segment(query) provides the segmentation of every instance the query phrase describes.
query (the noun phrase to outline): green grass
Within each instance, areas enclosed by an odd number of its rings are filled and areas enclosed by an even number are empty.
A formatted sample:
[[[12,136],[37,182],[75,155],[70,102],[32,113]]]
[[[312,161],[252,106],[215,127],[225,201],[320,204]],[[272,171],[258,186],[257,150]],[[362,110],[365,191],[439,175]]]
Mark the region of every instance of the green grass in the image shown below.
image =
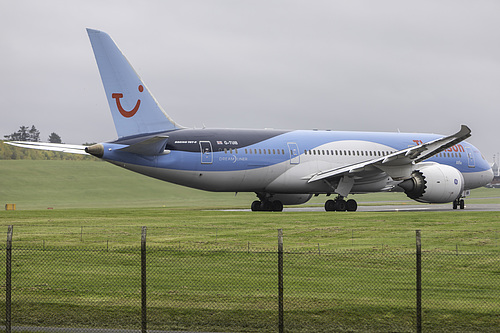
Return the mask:
[[[14,225],[13,317],[15,326],[127,328],[140,328],[140,249],[141,226],[147,226],[149,329],[211,331],[275,332],[277,316],[277,285],[276,266],[277,228],[283,229],[285,249],[285,325],[289,332],[414,332],[415,260],[415,229],[422,229],[423,264],[424,330],[440,332],[499,331],[498,312],[500,305],[500,243],[499,212],[450,211],[446,212],[356,212],[352,213],[298,212],[278,213],[210,210],[214,207],[247,207],[253,199],[253,194],[210,193],[188,189],[144,177],[101,162],[83,161],[0,161],[0,196],[5,203],[17,203],[17,211],[0,211],[0,231],[5,235],[8,225]],[[404,205],[413,203],[400,194],[383,193],[355,197],[362,204],[378,204],[389,201]],[[474,202],[498,202],[498,189],[480,189],[473,192]],[[5,289],[0,288],[0,299],[5,300]],[[322,204],[324,196],[311,204]],[[5,265],[0,265],[1,275],[5,274]],[[4,313],[5,303],[0,303],[0,312]]]
[[[34,246],[63,246],[97,248],[129,246],[140,239],[140,226],[148,226],[148,243],[153,246],[211,249],[215,247],[240,250],[253,249],[276,249],[277,229],[284,229],[287,250],[318,251],[318,245],[322,251],[353,249],[414,249],[415,230],[421,229],[424,245],[429,249],[454,250],[483,251],[500,251],[500,237],[498,224],[500,212],[451,211],[447,212],[360,212],[342,213],[308,212],[259,213],[242,211],[226,211],[174,208],[127,208],[95,209],[34,210],[20,211],[0,211],[0,227],[7,229],[7,225],[14,225],[14,240],[19,244]]]
[[[476,330],[493,331],[497,328],[500,303],[498,212],[475,212],[459,211],[441,212],[371,213],[363,212],[332,214],[321,212],[258,213],[176,208],[129,208],[97,209],[0,211],[0,229],[14,224],[15,287],[16,320],[20,326],[107,327],[134,328],[140,324],[140,269],[139,250],[141,226],[147,226],[149,329],[178,330],[272,332],[276,330],[276,248],[278,227],[284,229],[285,255],[285,299],[286,325],[290,332],[373,331],[414,331],[415,229],[421,229],[424,254],[424,325],[427,331],[455,332]]]
[[[256,199],[254,193],[219,193],[196,190],[164,182],[128,171],[108,163],[89,160],[80,161],[46,160],[0,160],[0,204],[15,203],[18,210],[38,209],[134,207],[165,207],[172,208],[181,207],[212,208],[249,208],[252,201]],[[401,193],[374,193],[376,194],[353,195],[360,205],[369,205],[380,204],[385,201],[401,205],[418,204]],[[481,188],[473,191],[470,201],[476,203],[500,203],[500,189]],[[324,205],[325,195],[311,199],[308,205]]]
[[[222,251],[149,249],[148,254],[148,316],[150,329],[179,330],[263,332],[275,332],[277,313],[277,255],[272,252],[234,252]],[[371,251],[338,251],[324,254],[285,254],[285,308],[286,328],[291,332],[374,331],[414,331],[415,277],[415,258],[411,252]],[[140,328],[140,256],[137,248],[104,251],[66,251],[54,248],[50,250],[14,249],[14,307],[13,318],[16,326],[130,328]],[[497,328],[500,286],[498,279],[498,255],[477,255],[471,258],[467,253],[451,256],[447,253],[427,252],[424,256],[424,318],[427,331],[493,331]]]
[[[104,162],[89,161],[29,160],[0,160],[0,197],[3,205],[7,203],[15,203],[18,210],[33,209],[46,209],[108,207],[185,207],[197,205],[204,207],[232,207],[249,206],[255,195],[245,194],[239,194],[235,197],[234,193],[209,193],[171,184],[140,175]]]

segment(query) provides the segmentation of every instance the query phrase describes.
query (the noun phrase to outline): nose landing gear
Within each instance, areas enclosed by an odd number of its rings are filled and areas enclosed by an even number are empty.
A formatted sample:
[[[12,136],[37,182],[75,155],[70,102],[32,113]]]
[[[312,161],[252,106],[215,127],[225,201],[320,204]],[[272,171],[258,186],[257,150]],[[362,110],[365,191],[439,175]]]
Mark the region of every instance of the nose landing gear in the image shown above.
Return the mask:
[[[459,207],[460,209],[464,209],[465,208],[465,204],[464,199],[459,198],[453,201],[453,209],[457,209]]]

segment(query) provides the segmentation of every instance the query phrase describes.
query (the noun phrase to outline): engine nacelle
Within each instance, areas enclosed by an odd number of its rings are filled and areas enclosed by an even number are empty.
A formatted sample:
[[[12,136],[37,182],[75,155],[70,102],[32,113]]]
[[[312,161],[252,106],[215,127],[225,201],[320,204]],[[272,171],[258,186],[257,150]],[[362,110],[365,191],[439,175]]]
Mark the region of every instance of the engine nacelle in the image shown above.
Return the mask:
[[[296,205],[305,203],[311,199],[312,195],[313,194],[275,194],[272,196],[272,200],[277,200],[281,201],[284,205]]]
[[[410,178],[405,180],[398,185],[403,188],[408,197],[417,201],[425,203],[446,203],[451,202],[460,197],[464,189],[464,182],[463,175],[455,168],[447,165],[437,164],[423,166],[417,170],[413,171]]]

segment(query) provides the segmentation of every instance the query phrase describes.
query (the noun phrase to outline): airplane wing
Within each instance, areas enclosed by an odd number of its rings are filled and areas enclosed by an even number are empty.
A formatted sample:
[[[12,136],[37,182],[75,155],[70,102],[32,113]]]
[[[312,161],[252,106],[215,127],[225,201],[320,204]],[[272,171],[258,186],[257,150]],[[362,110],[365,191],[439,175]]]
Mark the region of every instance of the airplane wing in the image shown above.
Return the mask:
[[[312,176],[307,183],[348,175],[354,176],[358,173],[371,170],[377,168],[385,172],[394,179],[402,179],[411,173],[411,166],[435,155],[455,145],[471,136],[471,131],[467,126],[462,125],[460,131],[449,136],[441,138],[419,145],[398,151],[391,154],[366,161],[328,170],[321,171]]]
[[[63,144],[55,143],[32,142],[20,141],[11,141],[9,142],[4,142],[7,144],[23,148],[36,149],[43,150],[56,151],[60,152],[76,154],[89,155],[85,151],[86,146],[80,145]]]

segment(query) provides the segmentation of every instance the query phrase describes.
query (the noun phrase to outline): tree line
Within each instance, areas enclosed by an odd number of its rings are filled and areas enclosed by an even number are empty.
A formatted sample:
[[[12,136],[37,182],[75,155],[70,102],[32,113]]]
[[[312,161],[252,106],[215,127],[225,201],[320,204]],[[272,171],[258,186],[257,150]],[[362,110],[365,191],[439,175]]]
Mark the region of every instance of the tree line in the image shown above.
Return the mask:
[[[36,128],[33,124],[30,129],[28,126],[20,126],[20,129],[18,131],[8,135],[4,135],[4,138],[9,141],[21,141],[40,142],[40,131],[36,129]],[[53,131],[49,136],[49,137],[47,142],[52,143],[62,143],[61,137]]]
[[[91,156],[65,153],[53,151],[48,151],[42,150],[21,148],[5,144],[4,141],[0,140],[0,160],[69,160],[95,160],[95,158]],[[41,142],[40,137],[40,133],[33,124],[31,128],[27,126],[21,126],[18,131],[8,135],[4,135],[5,141],[20,141]],[[52,132],[49,136],[47,143],[62,143],[61,137],[57,133]]]

